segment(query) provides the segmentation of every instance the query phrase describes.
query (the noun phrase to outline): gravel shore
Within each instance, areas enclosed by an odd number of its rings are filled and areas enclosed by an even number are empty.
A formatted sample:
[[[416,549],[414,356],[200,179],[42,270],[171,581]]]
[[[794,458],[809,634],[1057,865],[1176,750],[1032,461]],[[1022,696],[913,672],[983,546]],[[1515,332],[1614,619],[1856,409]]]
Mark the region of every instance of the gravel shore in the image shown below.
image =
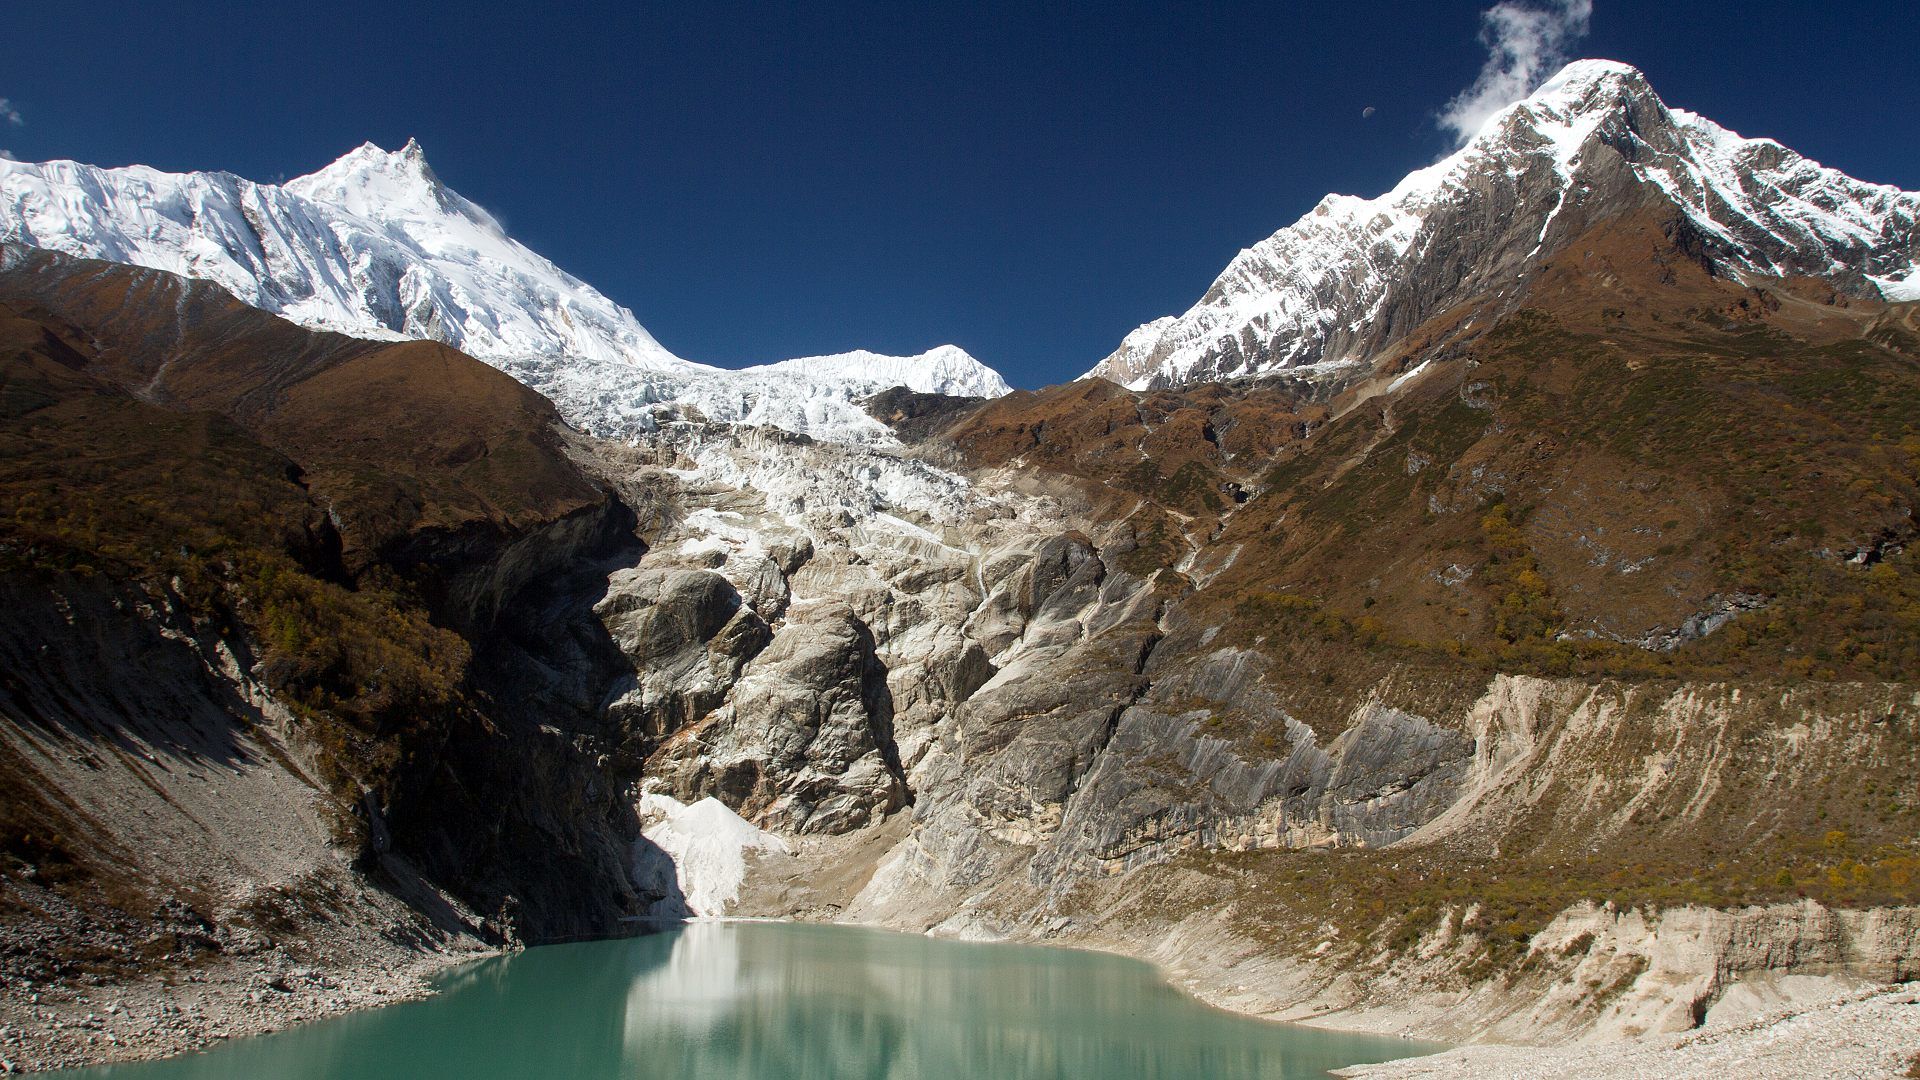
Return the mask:
[[[451,966],[493,954],[476,948],[463,951],[408,953],[389,964],[336,973],[284,962],[214,964],[165,980],[51,989],[6,995],[0,1002],[0,1072],[16,1073],[170,1056],[355,1010],[430,996],[430,978]],[[1635,1040],[1547,1048],[1477,1045],[1430,1056],[1343,1070],[1340,1075],[1368,1080],[1500,1080],[1573,1076],[1598,1080],[1719,1080],[1734,1076],[1892,1080],[1908,1077],[1920,1059],[1920,986],[1919,981],[1853,994],[1816,1006],[1776,1010],[1739,1023]]]
[[[347,1012],[430,996],[430,978],[449,967],[495,953],[474,947],[425,952],[398,949],[386,962],[336,970],[302,965],[283,955],[213,963],[162,978],[104,984],[8,987],[0,997],[0,1073],[20,1073],[164,1057],[209,1047],[224,1040],[258,1035]]]
[[[1764,1077],[1772,1080],[1879,1080],[1920,1075],[1920,982],[1912,982],[1851,995],[1816,1006],[1776,1011],[1736,1024],[1635,1040],[1552,1048],[1469,1046],[1432,1056],[1341,1070],[1340,1075],[1368,1080],[1515,1080],[1548,1077],[1575,1077],[1596,1080],[1724,1080],[1735,1077]]]

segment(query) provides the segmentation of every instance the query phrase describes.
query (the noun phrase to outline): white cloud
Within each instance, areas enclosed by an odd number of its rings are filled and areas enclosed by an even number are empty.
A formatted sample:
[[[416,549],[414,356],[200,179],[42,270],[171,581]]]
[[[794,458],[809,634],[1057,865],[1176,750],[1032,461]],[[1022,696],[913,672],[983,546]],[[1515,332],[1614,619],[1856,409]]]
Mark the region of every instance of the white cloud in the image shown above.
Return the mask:
[[[1440,114],[1437,121],[1463,145],[1498,111],[1527,95],[1568,59],[1567,48],[1586,35],[1593,7],[1592,0],[1549,0],[1539,5],[1512,0],[1502,0],[1483,13],[1480,38],[1490,52],[1475,81],[1453,98]]]
[[[16,127],[21,127],[25,125],[24,119],[17,106],[12,103],[10,99],[0,97],[0,122]],[[0,147],[0,160],[13,161],[19,160],[10,150]]]

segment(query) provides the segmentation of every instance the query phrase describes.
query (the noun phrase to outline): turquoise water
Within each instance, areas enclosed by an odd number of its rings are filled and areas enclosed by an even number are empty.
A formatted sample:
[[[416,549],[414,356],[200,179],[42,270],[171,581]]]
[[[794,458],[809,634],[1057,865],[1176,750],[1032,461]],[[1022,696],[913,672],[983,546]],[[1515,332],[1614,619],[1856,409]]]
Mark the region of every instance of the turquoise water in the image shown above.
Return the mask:
[[[1253,1021],[1201,1005],[1161,981],[1151,966],[1122,958],[1066,949],[957,943],[858,928],[764,923],[698,923],[642,938],[547,947],[464,966],[443,977],[438,997],[354,1014],[165,1061],[65,1072],[61,1080],[498,1080],[554,1077],[578,1080],[880,1080],[1120,1080],[1124,1078],[1319,1078],[1332,1068],[1428,1052],[1435,1046]]]

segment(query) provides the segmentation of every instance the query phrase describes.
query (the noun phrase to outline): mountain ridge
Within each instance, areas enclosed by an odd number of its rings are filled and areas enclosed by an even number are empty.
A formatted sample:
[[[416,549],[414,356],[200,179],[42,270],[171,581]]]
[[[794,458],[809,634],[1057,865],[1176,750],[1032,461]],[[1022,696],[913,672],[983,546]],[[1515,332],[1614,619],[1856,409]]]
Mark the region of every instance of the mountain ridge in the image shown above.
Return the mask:
[[[1238,254],[1189,311],[1143,324],[1087,374],[1134,387],[1286,372],[1338,385],[1364,374],[1367,364],[1441,309],[1474,298],[1512,299],[1538,258],[1551,255],[1601,217],[1647,205],[1665,205],[1698,232],[1705,254],[1732,277],[1829,277],[1853,295],[1898,300],[1920,297],[1920,194],[1855,180],[1766,139],[1745,139],[1693,113],[1667,107],[1639,70],[1614,61],[1584,60],[1571,63],[1532,94],[1495,115],[1463,148],[1372,199],[1330,194],[1299,220]]]
[[[860,412],[856,402],[897,384],[919,392],[991,397],[1010,390],[1003,377],[956,346],[945,345],[910,358],[860,351],[731,369],[685,360],[664,347],[623,307],[511,238],[492,215],[447,187],[433,171],[417,139],[393,152],[367,142],[314,173],[274,186],[223,173],[167,173],[140,165],[109,169],[64,160],[39,164],[0,160],[0,239],[72,255],[146,267],[217,283],[246,303],[310,328],[379,340],[430,339],[455,347],[543,389],[568,387],[571,423],[601,434],[628,434],[647,425],[645,406],[686,404],[717,418],[766,423],[822,438],[884,442],[888,435]]]

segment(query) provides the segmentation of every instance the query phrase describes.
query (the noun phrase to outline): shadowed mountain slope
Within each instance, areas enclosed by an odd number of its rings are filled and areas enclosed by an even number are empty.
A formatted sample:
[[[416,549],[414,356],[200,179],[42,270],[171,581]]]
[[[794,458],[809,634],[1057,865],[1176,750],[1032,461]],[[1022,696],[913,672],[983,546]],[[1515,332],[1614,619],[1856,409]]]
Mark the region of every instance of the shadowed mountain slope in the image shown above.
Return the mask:
[[[538,673],[557,665],[590,682],[616,654],[584,625],[593,596],[578,571],[635,547],[632,513],[571,461],[556,414],[544,398],[439,343],[376,343],[302,330],[205,285],[155,272],[8,248],[0,272],[0,582],[10,617],[0,621],[0,840],[0,963],[24,978],[72,977],[78,969],[125,974],[246,954],[265,934],[285,956],[330,964],[358,954],[376,971],[392,941],[448,950],[512,936],[605,931],[641,903],[621,870],[638,826],[582,747],[599,733],[598,691],[577,702]]]

